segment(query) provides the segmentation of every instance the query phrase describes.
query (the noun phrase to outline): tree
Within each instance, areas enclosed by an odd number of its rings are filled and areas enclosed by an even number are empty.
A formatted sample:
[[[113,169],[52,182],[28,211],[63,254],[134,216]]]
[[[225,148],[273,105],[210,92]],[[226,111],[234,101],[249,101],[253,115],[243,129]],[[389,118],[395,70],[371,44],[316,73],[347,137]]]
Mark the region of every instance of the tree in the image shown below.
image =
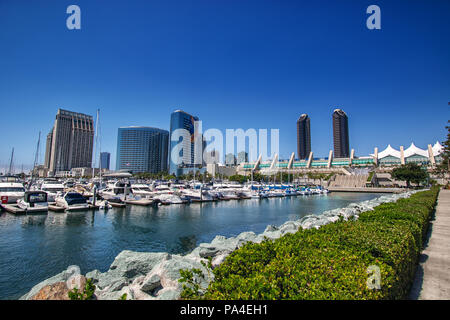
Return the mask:
[[[450,172],[450,126],[446,126],[447,131],[448,129],[447,136],[447,140],[443,143],[444,145],[444,149],[442,155],[441,153],[442,161],[434,170],[433,173],[437,174],[439,176],[443,177]],[[450,120],[447,122],[450,123]]]
[[[406,181],[407,187],[409,188],[411,182],[418,184],[424,181],[429,177],[427,171],[420,166],[414,163],[407,163],[406,165],[402,165],[399,167],[393,169],[391,173],[391,177],[397,180]]]

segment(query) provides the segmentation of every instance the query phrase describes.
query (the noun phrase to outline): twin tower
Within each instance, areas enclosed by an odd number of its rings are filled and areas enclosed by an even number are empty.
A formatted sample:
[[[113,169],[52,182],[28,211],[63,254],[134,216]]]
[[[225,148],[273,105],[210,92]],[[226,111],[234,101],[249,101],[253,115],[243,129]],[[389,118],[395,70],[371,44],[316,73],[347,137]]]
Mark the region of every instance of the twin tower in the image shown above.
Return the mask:
[[[333,131],[334,153],[334,158],[348,158],[350,155],[348,125],[348,118],[345,112],[340,109],[335,109],[332,115]],[[297,147],[298,157],[300,160],[304,159],[308,159],[311,149],[310,117],[306,114],[302,114],[297,121]]]

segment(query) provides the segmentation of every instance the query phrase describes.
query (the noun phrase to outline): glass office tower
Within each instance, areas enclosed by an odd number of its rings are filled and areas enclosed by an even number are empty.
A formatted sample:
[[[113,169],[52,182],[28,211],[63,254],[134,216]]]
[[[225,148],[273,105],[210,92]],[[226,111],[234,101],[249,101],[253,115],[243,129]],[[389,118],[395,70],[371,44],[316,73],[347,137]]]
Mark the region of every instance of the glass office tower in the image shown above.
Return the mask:
[[[297,146],[298,158],[301,160],[307,159],[311,151],[311,145],[310,122],[310,117],[306,114],[302,114],[297,121]]]
[[[176,110],[171,114],[170,131],[169,167],[169,172],[178,176],[183,173],[182,167],[187,168],[195,168],[194,154],[195,148],[194,150],[195,142],[194,127],[195,121],[199,121],[199,118],[191,115],[181,110]],[[189,139],[184,139],[181,135],[176,141],[172,141],[172,135],[176,129],[185,129],[190,137]],[[172,151],[180,142],[183,148],[178,154],[172,156]],[[190,152],[183,152],[183,150],[190,150]]]
[[[334,158],[347,158],[350,156],[349,147],[349,137],[348,122],[348,118],[346,114],[343,110],[339,109],[335,109],[332,116],[333,126],[334,153]]]
[[[120,127],[118,131],[116,170],[126,170],[133,173],[142,172],[158,173],[162,171],[167,171],[168,167],[167,161],[168,157],[169,131],[151,127]]]
[[[110,153],[108,152],[101,152],[100,155],[100,168],[103,169],[109,170],[110,168]]]

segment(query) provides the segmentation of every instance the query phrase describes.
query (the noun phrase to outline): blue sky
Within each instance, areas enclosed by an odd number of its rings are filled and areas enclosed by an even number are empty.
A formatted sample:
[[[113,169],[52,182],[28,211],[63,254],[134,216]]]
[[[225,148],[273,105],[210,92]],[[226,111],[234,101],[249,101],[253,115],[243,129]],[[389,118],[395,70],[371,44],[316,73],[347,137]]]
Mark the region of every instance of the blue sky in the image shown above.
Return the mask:
[[[280,129],[280,154],[285,159],[296,149],[296,119],[303,113],[309,113],[311,120],[312,148],[316,156],[327,156],[332,144],[331,112],[337,107],[344,109],[349,117],[350,144],[358,156],[372,153],[374,147],[384,148],[387,144],[408,146],[413,140],[419,148],[444,138],[449,117],[450,85],[450,1],[443,0],[379,1],[276,1],[260,0],[124,1],[76,0],[34,1],[0,0],[0,110],[2,115],[1,134],[0,168],[8,163],[11,149],[15,147],[15,167],[32,164],[39,131],[42,131],[41,161],[45,152],[45,137],[52,125],[58,107],[95,116],[96,109],[101,108],[102,150],[111,152],[114,166],[118,127],[133,125],[151,126],[169,129],[170,112],[180,108],[203,119],[203,128]],[[81,30],[67,30],[66,25],[66,7],[76,3],[81,9]],[[376,3],[381,9],[381,30],[367,30],[366,25],[366,7]]]

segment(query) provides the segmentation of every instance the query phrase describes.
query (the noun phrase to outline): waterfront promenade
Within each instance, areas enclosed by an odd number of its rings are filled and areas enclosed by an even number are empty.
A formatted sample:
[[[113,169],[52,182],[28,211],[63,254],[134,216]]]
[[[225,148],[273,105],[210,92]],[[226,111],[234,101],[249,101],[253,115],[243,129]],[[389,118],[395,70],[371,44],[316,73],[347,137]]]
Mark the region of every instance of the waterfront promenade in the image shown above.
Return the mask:
[[[441,190],[438,198],[438,202],[434,219],[430,223],[428,238],[423,251],[421,255],[414,282],[410,294],[410,299],[419,300],[450,300],[450,190]]]

